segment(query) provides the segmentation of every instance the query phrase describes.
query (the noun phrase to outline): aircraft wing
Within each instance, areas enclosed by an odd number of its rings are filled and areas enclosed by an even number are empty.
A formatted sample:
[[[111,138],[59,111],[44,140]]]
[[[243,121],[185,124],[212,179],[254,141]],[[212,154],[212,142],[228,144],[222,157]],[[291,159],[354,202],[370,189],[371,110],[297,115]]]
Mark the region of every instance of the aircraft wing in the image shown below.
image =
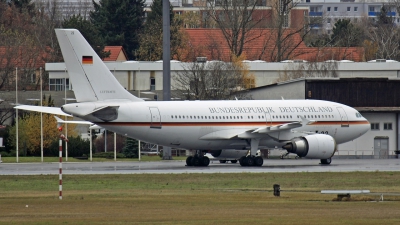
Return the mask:
[[[274,136],[283,136],[281,135],[291,131],[289,130],[311,124],[315,122],[314,120],[309,120],[301,116],[301,121],[286,123],[273,126],[265,126],[254,129],[242,128],[244,129],[229,129],[221,130],[209,133],[201,137],[200,140],[226,140],[231,139],[236,137],[245,139],[252,138],[261,137],[264,135],[268,135],[272,137],[277,138]]]
[[[301,116],[300,115],[301,121],[292,122],[288,123],[281,124],[273,126],[269,126],[261,127],[257,129],[256,129],[251,133],[270,134],[276,132],[288,131],[292,129],[312,124],[313,123],[317,121],[313,120],[309,120]]]
[[[48,107],[40,106],[24,105],[20,105],[13,108],[29,111],[32,111],[46,113],[58,115],[67,116],[72,117],[72,115],[64,113],[60,108],[56,107]]]

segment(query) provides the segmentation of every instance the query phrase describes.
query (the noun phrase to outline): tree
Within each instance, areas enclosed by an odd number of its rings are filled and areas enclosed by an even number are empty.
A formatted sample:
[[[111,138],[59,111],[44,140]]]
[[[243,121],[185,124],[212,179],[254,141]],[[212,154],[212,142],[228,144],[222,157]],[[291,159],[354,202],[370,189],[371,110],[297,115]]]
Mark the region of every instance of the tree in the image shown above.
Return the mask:
[[[145,17],[144,6],[145,0],[100,0],[99,4],[93,1],[94,7],[94,11],[90,12],[90,20],[95,27],[103,37],[105,45],[112,45],[123,46],[127,54],[129,59],[135,59],[135,52],[139,46],[139,35],[142,31]]]
[[[163,37],[162,4],[163,0],[154,0],[151,6],[151,10],[148,14],[144,27],[144,31],[140,36],[140,46],[137,53],[137,59],[145,61],[154,61],[162,59],[163,49]],[[171,58],[175,56],[180,61],[179,55],[180,57],[179,50],[186,48],[183,46],[184,42],[184,37],[180,30],[181,26],[180,18],[176,17],[173,11],[173,8],[170,4],[170,38]]]
[[[62,24],[63,28],[74,28],[79,30],[85,38],[91,45],[92,47],[99,56],[101,58],[105,58],[109,56],[111,51],[105,52],[104,49],[105,46],[104,41],[98,31],[89,20],[84,19],[82,16],[78,15],[74,15],[69,18],[70,19],[65,19]]]
[[[353,24],[350,20],[351,19],[339,19],[334,25],[334,27],[332,31],[331,40],[332,45],[336,46],[337,47],[354,47],[361,46],[364,39],[363,30],[359,27]]]
[[[253,39],[263,36],[260,32],[256,34],[249,32],[260,25],[262,21],[265,21],[267,14],[265,10],[261,11],[261,10],[256,14],[254,13],[257,6],[260,6],[260,1],[250,0],[223,0],[217,1],[211,0],[207,0],[206,4],[204,7],[205,14],[203,14],[211,19],[222,32],[228,45],[232,55],[237,57],[241,55],[245,44]],[[203,18],[204,22],[208,18]]]
[[[366,46],[370,46],[373,50],[377,46],[374,58],[387,59],[400,59],[400,31],[398,27],[394,25],[394,21],[390,14],[390,7],[383,5],[382,7],[377,21],[370,21],[369,27],[367,35],[369,42],[364,42],[369,45],[363,45]]]
[[[26,148],[28,154],[32,155],[36,155],[40,154],[41,146],[41,138],[40,113],[34,112],[29,112],[25,114],[19,120],[18,135],[19,133],[19,146],[23,146],[23,148]],[[57,128],[57,124],[56,120],[53,115],[47,114],[43,114],[43,145],[45,154],[47,154],[52,143],[58,139],[60,134]],[[9,142],[11,146],[16,147],[16,127],[17,126],[13,125],[10,130]],[[75,130],[76,125],[70,124],[68,127],[68,134],[71,136],[76,136],[77,134]],[[44,106],[54,106],[53,100],[52,100],[50,95],[46,101],[42,101]]]
[[[283,71],[279,73],[279,77],[277,82],[281,82],[300,78],[317,77],[338,77],[337,70],[339,64],[335,61],[328,61],[326,62],[299,62],[301,63],[296,62],[288,63],[287,68]]]
[[[123,147],[122,152],[125,156],[125,157],[130,158],[138,158],[138,141],[134,139],[128,138],[126,138],[125,142],[125,146]]]
[[[270,2],[270,6],[272,9],[272,18],[267,22],[267,26],[272,29],[270,35],[265,35],[264,48],[259,55],[259,59],[263,58],[264,55],[269,54],[269,61],[274,62],[279,62],[288,59],[292,59],[297,56],[294,55],[295,51],[302,43],[305,38],[311,30],[309,26],[316,26],[321,24],[324,18],[320,17],[312,17],[308,18],[305,16],[303,20],[295,21],[290,20],[291,13],[298,3],[294,0],[275,0]],[[272,49],[266,48],[272,44]]]
[[[248,73],[248,69],[245,64],[242,63],[242,60],[233,57],[233,62],[212,61],[210,62],[201,62],[185,63],[183,71],[176,74],[174,78],[175,82],[173,86],[177,91],[177,97],[187,100],[222,100],[233,99],[234,97],[241,98],[245,97],[245,92],[239,92],[254,85],[254,75]]]

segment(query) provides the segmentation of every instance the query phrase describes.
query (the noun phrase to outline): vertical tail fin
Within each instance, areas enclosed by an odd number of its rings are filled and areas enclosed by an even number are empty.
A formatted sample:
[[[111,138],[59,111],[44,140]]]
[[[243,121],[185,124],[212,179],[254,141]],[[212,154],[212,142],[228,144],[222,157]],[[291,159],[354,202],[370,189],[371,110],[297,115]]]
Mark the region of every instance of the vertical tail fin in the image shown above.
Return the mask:
[[[78,30],[74,29],[57,29],[55,30],[66,66],[74,91],[77,102],[91,102],[112,99],[127,99],[133,101],[143,101],[128,92],[116,79],[107,67]]]

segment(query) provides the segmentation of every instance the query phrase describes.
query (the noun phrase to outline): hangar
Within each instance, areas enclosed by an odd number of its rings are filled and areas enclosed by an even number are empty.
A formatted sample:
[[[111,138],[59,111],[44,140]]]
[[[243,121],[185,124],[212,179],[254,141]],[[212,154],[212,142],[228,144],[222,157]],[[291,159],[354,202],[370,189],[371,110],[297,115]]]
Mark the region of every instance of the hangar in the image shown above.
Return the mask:
[[[357,109],[371,124],[371,130],[359,138],[355,140],[339,145],[334,157],[357,158],[390,158],[396,156],[395,151],[400,149],[399,142],[400,83],[400,79],[396,78],[359,78],[306,78],[277,83],[251,89],[247,94],[251,98],[256,100],[267,99],[271,100],[276,99],[315,99],[332,101],[348,105]]]

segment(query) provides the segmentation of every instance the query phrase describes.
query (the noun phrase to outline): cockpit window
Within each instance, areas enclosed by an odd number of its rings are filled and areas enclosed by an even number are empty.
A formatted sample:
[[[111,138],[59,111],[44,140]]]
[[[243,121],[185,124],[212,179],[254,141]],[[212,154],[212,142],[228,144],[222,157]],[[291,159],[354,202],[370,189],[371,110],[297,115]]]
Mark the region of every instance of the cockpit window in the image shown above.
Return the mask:
[[[358,118],[362,118],[363,116],[359,113],[357,111],[356,116]]]

